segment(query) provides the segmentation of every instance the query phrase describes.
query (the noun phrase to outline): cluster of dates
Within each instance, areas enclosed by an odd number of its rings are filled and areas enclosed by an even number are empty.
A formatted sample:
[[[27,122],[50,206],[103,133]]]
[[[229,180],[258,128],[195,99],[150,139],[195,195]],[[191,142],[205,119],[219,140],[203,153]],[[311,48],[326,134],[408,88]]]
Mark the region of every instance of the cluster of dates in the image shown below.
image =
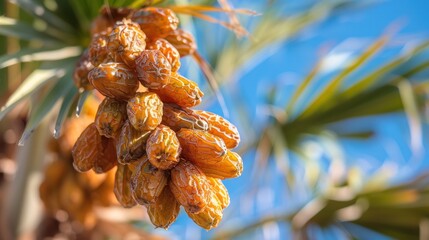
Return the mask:
[[[74,80],[79,87],[87,90],[95,88],[105,97],[98,109],[94,123],[88,126],[78,139],[73,149],[74,166],[78,171],[85,172],[92,169],[97,173],[104,173],[117,166],[114,191],[118,201],[125,207],[131,207],[137,204],[144,205],[153,224],[158,227],[166,228],[174,222],[182,206],[195,223],[206,229],[216,227],[222,217],[222,212],[229,204],[229,194],[220,179],[233,178],[242,174],[242,161],[239,155],[231,150],[238,145],[240,138],[236,127],[222,117],[209,112],[190,109],[200,103],[203,95],[196,83],[178,74],[181,57],[191,54],[195,51],[195,42],[190,34],[178,28],[178,19],[170,9],[149,7],[137,10],[125,9],[103,9],[100,16],[95,20],[92,30],[93,35],[91,44],[82,57],[75,70]]]
[[[112,191],[114,186],[114,179],[115,173],[111,171],[105,174],[97,174],[91,171],[83,173],[78,173],[73,169],[71,151],[74,143],[84,129],[94,118],[82,113],[81,118],[72,118],[65,123],[63,133],[57,141],[51,141],[49,146],[51,151],[49,155],[53,157],[53,161],[48,164],[45,169],[42,182],[39,188],[39,194],[47,212],[54,217],[60,210],[67,213],[70,219],[81,223],[85,228],[90,229],[95,225],[97,220],[94,209],[96,207],[107,207],[118,204]]]

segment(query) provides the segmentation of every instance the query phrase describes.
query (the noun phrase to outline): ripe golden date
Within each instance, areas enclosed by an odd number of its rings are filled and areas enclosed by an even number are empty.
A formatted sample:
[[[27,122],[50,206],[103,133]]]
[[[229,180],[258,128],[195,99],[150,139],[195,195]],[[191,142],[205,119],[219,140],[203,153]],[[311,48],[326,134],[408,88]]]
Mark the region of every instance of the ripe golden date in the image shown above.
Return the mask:
[[[184,77],[177,73],[171,73],[169,84],[159,89],[153,90],[153,92],[157,93],[160,99],[164,102],[169,103],[173,103],[185,108],[188,107],[192,107],[198,105],[201,101],[204,94],[198,87],[196,83]]]
[[[203,161],[203,159],[198,159],[198,161],[195,161],[195,165],[204,172],[205,175],[209,177],[219,178],[220,179],[235,178],[241,175],[243,168],[243,163],[241,157],[236,153],[228,150],[226,155],[220,161],[215,163],[207,161]]]
[[[178,106],[171,104],[164,104],[163,111],[163,115],[162,124],[166,125],[172,129],[176,132],[183,128],[191,129],[204,130],[208,130],[208,124],[203,118],[196,114],[191,110],[186,108],[182,108]]]
[[[120,57],[128,66],[133,67],[135,66],[135,60],[145,48],[146,44],[146,37],[145,33],[141,31],[139,25],[126,19],[116,22],[111,32],[108,37],[109,39],[107,46],[108,50],[113,53],[117,53]]]
[[[240,136],[238,131],[236,127],[228,121],[222,117],[213,113],[201,110],[197,110],[194,112],[201,116],[208,122],[209,126],[208,132],[218,137],[222,138],[227,148],[231,149],[237,147],[240,141]]]
[[[147,205],[147,212],[149,216],[152,223],[157,227],[161,227],[167,229],[176,219],[179,213],[180,209],[180,205],[175,198],[169,187],[170,186],[165,186],[162,192],[155,203]]]
[[[94,88],[93,87],[90,83],[87,77],[88,74],[94,67],[90,61],[89,60],[89,51],[85,50],[79,60],[75,67],[73,74],[73,79],[76,86],[80,89],[88,90],[92,90]]]
[[[115,177],[114,190],[115,195],[118,201],[123,207],[128,208],[132,207],[136,205],[136,201],[134,199],[132,195],[131,186],[131,180],[132,172],[128,167],[127,165],[118,164],[118,165]]]
[[[73,165],[76,170],[82,172],[88,171],[94,166],[94,162],[102,150],[101,147],[101,138],[96,127],[94,123],[92,123],[83,131],[77,140],[72,150],[73,161]]]
[[[209,230],[217,226],[221,220],[223,216],[222,209],[221,205],[216,197],[212,197],[205,207],[202,211],[197,213],[193,213],[187,209],[185,207],[185,210],[190,218],[198,225],[203,228],[207,230]]]
[[[127,113],[129,121],[135,129],[142,131],[155,129],[162,121],[163,107],[163,103],[155,93],[149,92],[139,92],[132,98],[128,101],[127,108]]]
[[[88,56],[89,54],[89,60],[92,64],[93,66],[97,66],[104,62],[109,61],[110,58],[108,48],[107,50],[108,38],[107,33],[106,31],[102,31],[102,32],[95,34],[92,39],[89,48]]]
[[[119,100],[127,100],[133,96],[136,92],[138,88],[138,81],[134,72],[126,64],[122,63],[112,63],[107,63],[101,64],[90,71],[88,75],[88,78],[95,89],[96,89],[105,96]]]
[[[171,71],[176,73],[179,69],[181,65],[180,60],[180,55],[176,48],[167,41],[167,40],[163,39],[159,39],[154,42],[150,43],[147,45],[147,49],[152,50],[159,50],[168,60],[171,66]]]
[[[135,170],[132,175],[131,180],[131,188],[134,198],[138,203],[142,205],[147,204],[152,204],[156,202],[162,191],[167,184],[168,179],[164,171],[156,168],[150,164],[146,157],[139,166]]]
[[[138,79],[141,83],[141,84],[150,89],[158,89],[164,87],[169,81],[169,77],[171,73],[171,66],[167,58],[163,55],[161,51],[157,50],[143,50],[136,60],[136,68]]]
[[[114,138],[119,134],[124,123],[127,118],[126,111],[126,103],[124,102],[118,101],[114,99],[106,97],[99,106],[97,112],[95,119],[95,123],[99,132],[99,134],[109,138]]]
[[[188,211],[192,213],[196,213],[201,212],[210,200],[210,187],[206,177],[199,169],[190,162],[183,159],[171,170],[171,180],[169,183],[170,188],[179,203]]]
[[[122,128],[121,132],[117,141],[116,147],[118,162],[122,164],[126,164],[138,159],[145,153],[145,144],[151,132],[149,131],[139,131],[134,128],[127,120]]]
[[[157,168],[165,170],[170,169],[176,165],[179,161],[179,157],[181,150],[180,144],[175,132],[166,126],[160,124],[151,134],[146,144],[146,153],[151,164]]]
[[[86,128],[89,125],[93,122],[92,118],[86,115],[82,114],[79,118],[72,118],[68,120],[64,123],[63,129],[63,133],[58,140],[59,147],[59,151],[60,151],[62,155],[67,156],[69,155],[71,151],[77,140],[81,134]]]
[[[179,21],[178,19],[172,10],[165,8],[146,7],[131,13],[129,17],[132,21],[138,23],[140,27],[146,34],[149,38],[154,39],[161,38],[168,35],[168,33],[176,29],[178,25]]]
[[[100,152],[94,162],[93,170],[97,173],[104,173],[108,171],[114,167],[117,163],[117,156],[116,151],[115,140],[111,139],[101,136],[101,148],[102,152]]]
[[[182,156],[186,159],[195,163],[199,163],[216,164],[222,160],[225,155],[227,150],[225,145],[221,139],[211,134],[204,131],[199,130],[195,130],[182,128],[181,130],[177,132],[177,138],[179,139],[182,150]]]
[[[222,209],[226,208],[229,204],[230,202],[230,198],[228,192],[226,188],[220,179],[215,178],[211,177],[207,177],[209,183],[211,188],[211,191],[217,199]]]
[[[193,54],[196,50],[197,48],[194,37],[193,38],[192,34],[181,29],[177,29],[177,30],[171,32],[164,38],[173,45],[178,51],[181,57],[187,56]]]
[[[97,189],[98,188],[105,182],[107,174],[98,174],[93,171],[86,171],[88,172],[79,173],[75,175],[76,179],[76,184],[77,184],[83,188],[88,189],[92,191]]]

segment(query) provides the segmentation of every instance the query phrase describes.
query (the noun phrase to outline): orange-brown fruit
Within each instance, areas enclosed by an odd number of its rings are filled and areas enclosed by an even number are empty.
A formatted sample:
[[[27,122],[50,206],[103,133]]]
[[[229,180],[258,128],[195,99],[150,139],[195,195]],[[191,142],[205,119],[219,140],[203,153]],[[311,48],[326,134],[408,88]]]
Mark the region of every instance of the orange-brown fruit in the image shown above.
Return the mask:
[[[210,186],[206,177],[199,169],[190,162],[183,159],[171,170],[171,179],[169,183],[170,188],[179,203],[188,211],[192,213],[197,213],[202,211],[210,200]]]
[[[132,195],[131,186],[131,180],[132,172],[127,165],[118,164],[118,165],[115,177],[114,190],[115,195],[118,201],[123,207],[128,208],[132,207],[136,205],[136,201],[134,199]]]
[[[63,130],[61,135],[58,140],[59,148],[61,152],[62,156],[68,157],[70,153],[77,140],[81,134],[86,128],[87,126],[93,122],[93,118],[83,114],[78,118],[75,118],[75,117],[68,120],[64,123]]]
[[[84,51],[75,67],[73,75],[73,79],[76,86],[80,89],[87,90],[91,90],[94,88],[90,83],[87,77],[90,70],[91,71],[94,67],[92,64],[89,60],[89,53],[88,49]]]
[[[192,54],[196,51],[197,47],[195,40],[191,33],[185,31],[181,29],[177,29],[177,30],[171,32],[164,38],[173,45],[178,51],[181,57],[184,57]]]
[[[101,138],[96,127],[94,123],[92,123],[83,131],[77,140],[72,150],[73,161],[73,165],[76,170],[82,172],[89,171],[94,165],[94,163],[98,156],[102,151],[101,146]]]
[[[206,176],[211,177],[222,179],[233,178],[239,177],[241,175],[243,168],[243,163],[241,157],[237,153],[227,150],[227,154],[218,162],[205,161],[201,158],[194,158],[194,163]]]
[[[199,88],[196,83],[182,76],[178,73],[172,73],[170,77],[169,84],[168,84],[162,88],[155,90],[151,90],[156,93],[157,93],[159,97],[163,102],[168,103],[173,103],[185,108],[188,107],[192,107],[198,105],[201,101],[204,94]]]
[[[116,148],[115,143],[116,143],[114,139],[110,139],[103,136],[101,136],[101,146],[102,151],[97,157],[94,162],[93,170],[97,173],[104,173],[108,171],[114,167],[118,163],[117,159]]]
[[[97,176],[104,176],[104,180],[100,186],[94,191],[90,191],[94,199],[94,204],[101,206],[105,206],[105,207],[118,204],[114,191],[113,192],[115,182],[115,178],[117,169],[115,168],[105,173],[107,174],[94,174]]]
[[[88,51],[89,56],[89,60],[92,64],[93,66],[97,66],[101,64],[110,60],[110,54],[107,48],[108,40],[108,33],[109,29],[105,30],[107,31],[103,31],[94,35],[89,46],[89,53]]]
[[[131,67],[135,67],[135,60],[146,47],[146,36],[144,32],[140,29],[139,25],[130,21],[130,20],[125,19],[116,23],[113,28],[108,37],[109,39],[107,46],[108,50],[113,53],[117,53],[120,57],[124,63]]]
[[[230,202],[230,198],[228,192],[226,188],[220,179],[215,178],[211,177],[207,177],[209,183],[211,188],[211,191],[217,199],[218,200],[221,207],[223,209],[229,206]]]
[[[95,123],[99,132],[99,134],[104,136],[108,138],[116,138],[120,132],[122,127],[124,123],[127,118],[126,109],[126,102],[119,101],[108,97],[106,97],[99,106],[97,112],[95,119]]]
[[[60,208],[65,210],[70,213],[72,213],[78,211],[80,207],[81,206],[85,204],[85,196],[86,198],[85,193],[81,187],[77,184],[76,180],[73,176],[73,172],[67,172],[69,173],[65,176],[58,193],[59,194]]]
[[[195,163],[216,164],[222,160],[227,152],[227,148],[221,139],[207,132],[199,130],[195,130],[182,128],[177,134],[177,138],[179,139],[182,150],[182,156],[186,159]]]
[[[143,50],[135,62],[138,79],[141,83],[141,84],[150,89],[158,89],[163,87],[169,83],[169,79],[171,72],[171,66],[167,58],[163,55],[161,51],[157,50]]]
[[[171,66],[171,71],[176,73],[179,69],[181,65],[180,60],[180,55],[176,48],[167,41],[167,40],[163,39],[159,39],[154,42],[152,42],[147,45],[147,49],[150,50],[159,50],[168,60]]]
[[[147,205],[147,212],[151,221],[156,227],[160,227],[166,229],[175,221],[179,213],[180,209],[180,205],[175,198],[171,191],[169,186],[165,186],[162,192],[155,203]]]
[[[125,100],[125,101],[134,96],[138,88],[139,84],[134,71],[129,68],[126,64],[122,63],[112,63],[105,63],[100,65],[89,72],[88,77],[91,83],[99,92],[105,96],[119,100]]]
[[[135,96],[128,101],[127,106],[127,114],[129,121],[134,128],[141,131],[153,130],[160,124],[162,120],[163,108],[163,102],[159,99],[158,95],[152,92],[137,92]]]
[[[107,175],[108,174],[98,174],[93,171],[89,171],[85,172],[76,174],[76,183],[83,188],[90,191],[93,191],[97,189],[105,182]]]
[[[148,38],[155,39],[162,38],[168,35],[169,32],[173,31],[177,28],[179,21],[177,17],[173,11],[167,8],[145,7],[147,8],[142,8],[136,11],[131,13],[129,16],[130,19],[140,25],[140,28],[147,34]]]
[[[131,178],[131,188],[134,198],[138,203],[142,205],[147,204],[152,204],[156,202],[162,191],[167,184],[168,179],[165,171],[156,168],[150,164],[146,157],[144,157],[138,161],[141,161],[141,163],[135,170]]]
[[[221,138],[224,142],[227,148],[231,149],[237,147],[240,141],[240,136],[238,131],[236,127],[228,121],[222,117],[213,113],[205,111],[199,110],[194,111],[208,122],[209,126],[208,132],[216,136]]]
[[[175,132],[166,126],[160,124],[151,134],[146,144],[146,153],[151,164],[157,168],[165,170],[170,169],[176,165],[179,161],[179,157],[181,150],[180,144]]]
[[[166,125],[172,129],[176,132],[183,128],[191,129],[204,130],[208,130],[208,124],[203,118],[196,114],[190,109],[180,107],[176,105],[170,104],[164,104],[163,111],[163,115],[162,124]]]
[[[139,131],[134,128],[127,120],[122,128],[121,132],[117,141],[117,145],[116,146],[118,162],[122,164],[127,164],[141,157],[145,152],[145,145],[148,138],[151,132],[152,131]]]
[[[128,8],[112,8],[108,6],[103,6],[100,11],[100,15],[95,18],[91,25],[91,35],[93,35],[101,32],[113,27],[116,21],[123,20],[121,19],[125,18],[131,13],[132,9]]]
[[[211,197],[205,208],[201,211],[197,213],[193,213],[187,209],[185,207],[185,210],[190,218],[198,225],[203,228],[207,230],[209,230],[217,226],[221,220],[223,216],[222,209],[221,205],[219,201],[216,197]]]

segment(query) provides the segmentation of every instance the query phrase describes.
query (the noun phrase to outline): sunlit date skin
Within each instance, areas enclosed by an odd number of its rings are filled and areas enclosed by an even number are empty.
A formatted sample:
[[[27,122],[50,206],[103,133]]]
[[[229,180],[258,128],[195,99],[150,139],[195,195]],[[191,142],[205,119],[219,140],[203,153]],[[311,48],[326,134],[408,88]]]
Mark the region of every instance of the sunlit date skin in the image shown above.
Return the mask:
[[[179,203],[188,211],[192,213],[197,213],[201,212],[210,200],[210,186],[207,180],[205,175],[196,167],[190,162],[182,159],[176,167],[171,170],[171,179],[169,183],[170,188]]]
[[[108,42],[107,47],[109,52],[113,52],[118,54],[124,63],[126,63],[130,67],[134,67],[136,59],[145,48],[146,44],[146,36],[144,32],[140,28],[138,24],[134,23],[129,20],[124,19],[124,20],[116,22],[111,32],[108,36]]]
[[[178,51],[180,55],[180,57],[184,57],[190,55],[191,55],[195,52],[197,48],[194,37],[193,38],[192,34],[181,29],[177,29],[177,30],[171,32],[165,37],[164,38],[174,46]]]
[[[118,201],[123,207],[128,208],[135,206],[137,204],[132,195],[131,186],[131,180],[132,172],[128,167],[127,165],[118,164],[115,177],[114,190],[115,195]]]
[[[176,104],[184,108],[197,106],[201,101],[204,94],[199,88],[196,83],[184,77],[177,73],[172,73],[168,84],[162,88],[151,91],[157,93],[160,98],[163,102]]]
[[[154,42],[152,42],[147,45],[147,49],[150,50],[158,50],[166,57],[169,62],[171,66],[171,71],[176,73],[179,69],[181,65],[180,60],[180,55],[176,48],[167,41],[167,40],[163,39],[159,39]]]
[[[97,112],[95,119],[95,123],[100,135],[102,135],[109,138],[113,138],[118,136],[124,123],[127,118],[126,111],[126,102],[120,101],[110,98],[106,97],[99,106]]]
[[[127,164],[140,158],[145,152],[145,145],[147,140],[150,135],[151,131],[139,131],[134,128],[127,120],[122,128],[122,129],[116,144],[116,147],[118,162],[122,164]]]
[[[168,179],[165,172],[152,166],[145,156],[144,159],[139,160],[141,163],[134,171],[131,178],[131,188],[133,195],[134,199],[141,205],[150,204],[156,203],[157,200],[164,188],[167,184]]]
[[[237,153],[227,150],[226,154],[220,161],[216,162],[209,161],[205,161],[201,158],[195,158],[194,164],[207,176],[222,179],[226,179],[239,177],[241,175],[243,168],[243,163],[241,157]]]
[[[182,150],[182,156],[186,159],[195,163],[206,162],[206,163],[215,164],[221,161],[227,152],[227,148],[221,139],[211,134],[204,131],[199,130],[195,130],[182,128],[177,134],[177,138],[179,139]]]
[[[164,187],[164,188],[158,199],[155,203],[147,205],[147,212],[151,221],[156,227],[160,227],[166,229],[175,221],[179,213],[180,209],[180,205],[176,199],[171,191],[168,185]]]
[[[89,72],[88,77],[91,83],[99,92],[108,97],[116,99],[125,101],[134,96],[138,88],[139,84],[134,71],[129,68],[126,64],[122,63],[104,63],[93,69]]]
[[[199,110],[193,111],[201,116],[208,122],[209,126],[208,132],[216,136],[221,138],[224,142],[227,148],[230,149],[237,147],[240,141],[240,136],[238,131],[236,127],[228,121],[222,117],[213,113],[205,111]]]
[[[169,9],[165,8],[146,7],[133,12],[128,16],[133,22],[136,22],[149,38],[154,39],[162,38],[168,35],[170,31],[174,31],[177,28],[179,21],[177,17],[173,11]]]
[[[167,170],[173,168],[179,161],[179,157],[181,150],[180,144],[175,132],[166,126],[160,124],[151,134],[147,142],[146,147],[146,152],[149,160],[153,166],[160,169]]]
[[[141,53],[136,60],[136,68],[138,79],[142,85],[150,89],[159,89],[163,87],[169,83],[169,77],[171,74],[171,66],[167,58],[163,55],[161,51],[157,50],[146,50],[141,52]]]
[[[200,130],[204,130],[204,131],[208,129],[208,124],[203,118],[196,114],[191,110],[186,108],[182,108],[176,105],[172,104],[164,104],[163,111],[163,115],[162,124],[166,125],[172,129],[176,132],[183,128]]]
[[[140,92],[135,94],[135,96],[128,101],[127,106],[127,113],[129,121],[134,128],[140,131],[144,131],[151,130],[155,129],[162,121],[163,109],[163,103],[155,93],[149,92]]]
[[[92,123],[83,131],[77,140],[72,150],[73,161],[73,165],[76,170],[82,172],[88,171],[93,168],[94,162],[98,157],[98,156],[102,150],[101,147],[101,137],[98,133],[98,131],[94,123]]]
[[[91,90],[94,88],[90,83],[87,76],[88,76],[89,71],[91,71],[94,67],[90,61],[89,60],[89,52],[90,51],[86,50],[84,52],[77,63],[73,73],[73,79],[76,86],[80,89],[87,90]]]

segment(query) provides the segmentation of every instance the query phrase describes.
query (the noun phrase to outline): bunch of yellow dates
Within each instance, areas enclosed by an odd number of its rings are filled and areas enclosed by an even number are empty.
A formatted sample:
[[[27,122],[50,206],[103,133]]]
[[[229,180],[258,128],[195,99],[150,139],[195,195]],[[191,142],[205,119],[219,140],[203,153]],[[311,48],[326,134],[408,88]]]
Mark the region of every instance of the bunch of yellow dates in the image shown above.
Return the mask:
[[[99,106],[94,122],[84,130],[74,145],[72,152],[74,168],[81,172],[92,170],[97,173],[105,173],[116,166],[114,192],[117,199],[124,207],[131,207],[137,204],[146,206],[151,221],[157,227],[167,228],[176,219],[181,205],[195,223],[206,229],[216,227],[222,218],[222,212],[229,204],[229,194],[220,179],[239,177],[242,171],[242,161],[240,156],[231,150],[239,144],[240,138],[236,127],[222,117],[210,112],[190,109],[201,102],[203,95],[197,84],[177,73],[181,65],[180,58],[192,54],[196,51],[196,45],[192,35],[178,28],[179,21],[174,12],[166,8],[147,7],[136,10],[125,8],[116,9],[104,8],[92,27],[92,39],[89,48],[85,51],[75,69],[74,80],[79,88],[87,90],[95,89],[106,97]]]

